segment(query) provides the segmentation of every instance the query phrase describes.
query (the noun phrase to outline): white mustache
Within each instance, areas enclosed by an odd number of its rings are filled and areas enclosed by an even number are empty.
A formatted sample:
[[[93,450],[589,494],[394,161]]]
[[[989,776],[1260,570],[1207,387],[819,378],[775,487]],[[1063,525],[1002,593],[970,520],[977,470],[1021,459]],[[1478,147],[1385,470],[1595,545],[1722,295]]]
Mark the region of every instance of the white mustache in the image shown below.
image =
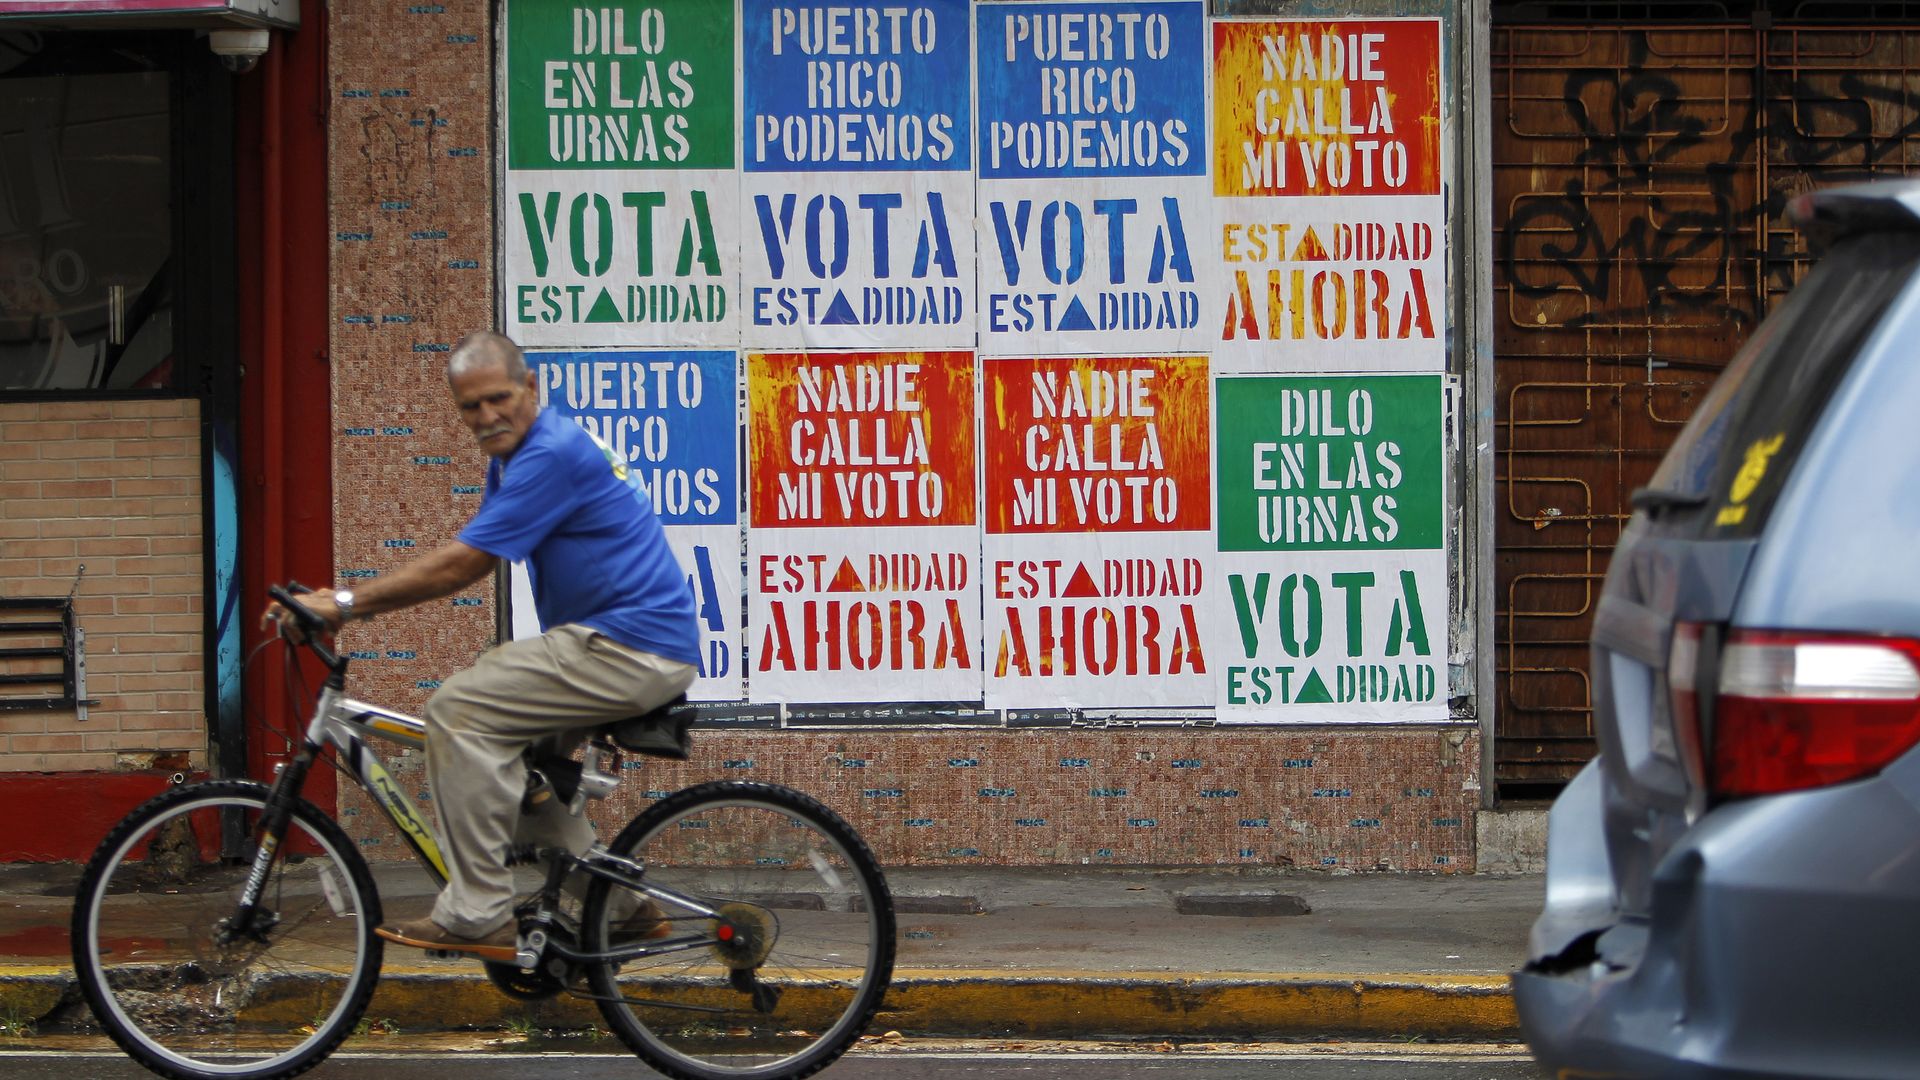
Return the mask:
[[[477,438],[483,440],[498,434],[510,433],[512,429],[510,425],[502,425],[495,427],[483,430],[476,433]]]

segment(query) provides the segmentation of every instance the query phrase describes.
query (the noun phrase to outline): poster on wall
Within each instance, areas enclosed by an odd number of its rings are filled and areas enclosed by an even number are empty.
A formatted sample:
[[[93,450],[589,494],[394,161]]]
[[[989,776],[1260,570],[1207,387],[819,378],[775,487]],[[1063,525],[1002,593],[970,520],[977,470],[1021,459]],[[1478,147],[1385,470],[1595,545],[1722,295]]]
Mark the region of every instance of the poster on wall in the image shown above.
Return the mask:
[[[1212,229],[1206,146],[1204,11],[1200,1],[985,4],[977,6],[980,283],[979,342],[984,354],[1025,355],[1206,351],[1218,334],[1221,293],[1201,279]]]
[[[979,587],[980,537],[976,514],[974,357],[967,351],[834,353],[750,353],[748,357],[748,689],[753,702],[979,701],[981,694]]]
[[[967,75],[972,52],[967,0],[920,0],[912,4],[744,0],[742,40],[744,98],[742,131],[743,335],[748,347],[793,350],[820,348],[973,348],[974,310],[973,152]]]
[[[647,493],[694,593],[700,636],[700,671],[687,696],[695,701],[736,701],[743,698],[740,486],[736,355],[730,351],[594,351],[590,352],[532,352],[527,356],[538,380],[541,408],[556,410],[595,437],[618,474]],[[530,637],[541,631],[524,567],[517,565],[511,570],[513,637]]]
[[[1328,20],[1216,20],[1212,25],[1212,175],[1218,221],[1209,262],[1217,268],[1212,290],[1224,306],[1212,352],[1222,371],[1437,371],[1445,369],[1445,219],[1440,20],[1429,18]]]
[[[732,4],[698,0],[616,0],[587,7],[547,0],[507,0],[504,13],[503,102],[504,199],[500,208],[502,330],[527,347],[731,347],[738,344],[740,213],[736,156],[736,37]]]
[[[1447,718],[1448,577],[1444,511],[1443,386],[1438,375],[1301,376],[1241,375],[1215,378],[1217,529],[1223,615],[1212,622],[1208,651],[1216,677],[1218,719],[1228,722],[1424,721]]]
[[[1200,357],[994,359],[983,364],[985,476],[984,560],[986,704],[1003,708],[1160,707],[1211,705],[1214,688],[1201,626],[1218,604],[1210,554],[1209,386],[1206,360]]]

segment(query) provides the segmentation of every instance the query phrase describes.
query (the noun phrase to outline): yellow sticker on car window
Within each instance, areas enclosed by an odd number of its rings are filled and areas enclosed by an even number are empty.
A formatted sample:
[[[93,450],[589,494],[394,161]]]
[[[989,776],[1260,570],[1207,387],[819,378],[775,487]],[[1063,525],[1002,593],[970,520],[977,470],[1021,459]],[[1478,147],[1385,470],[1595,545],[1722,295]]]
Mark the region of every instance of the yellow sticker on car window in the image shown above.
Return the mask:
[[[1753,494],[1764,478],[1771,459],[1783,445],[1785,435],[1777,434],[1769,438],[1757,440],[1747,448],[1743,462],[1731,483],[1728,495],[1728,505],[1722,508],[1716,517],[1716,525],[1723,526],[1737,524],[1744,520],[1746,509],[1745,502]]]

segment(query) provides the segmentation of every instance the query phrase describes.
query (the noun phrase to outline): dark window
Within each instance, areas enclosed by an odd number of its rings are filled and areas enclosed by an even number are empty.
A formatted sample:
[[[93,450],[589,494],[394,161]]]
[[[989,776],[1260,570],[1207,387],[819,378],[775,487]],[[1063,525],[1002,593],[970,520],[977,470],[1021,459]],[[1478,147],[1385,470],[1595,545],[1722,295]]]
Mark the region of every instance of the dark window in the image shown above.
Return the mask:
[[[179,390],[182,381],[174,363],[172,102],[174,81],[165,58],[137,40],[76,33],[0,32],[0,391]]]

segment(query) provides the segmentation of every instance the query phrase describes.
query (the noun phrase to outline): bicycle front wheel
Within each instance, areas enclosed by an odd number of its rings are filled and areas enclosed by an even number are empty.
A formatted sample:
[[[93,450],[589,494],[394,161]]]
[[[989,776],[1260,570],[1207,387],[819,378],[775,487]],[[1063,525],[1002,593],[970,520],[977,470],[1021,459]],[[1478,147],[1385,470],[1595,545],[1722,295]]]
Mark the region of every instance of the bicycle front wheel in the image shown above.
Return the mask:
[[[107,1034],[133,1059],[162,1076],[191,1080],[292,1076],[320,1062],[354,1029],[377,982],[383,943],[371,932],[380,920],[379,902],[366,864],[339,827],[309,803],[298,801],[252,917],[238,920],[238,905],[260,843],[268,788],[247,781],[215,781],[173,788],[136,809],[107,836],[89,863],[79,884],[72,920],[73,959],[79,986]]]
[[[637,940],[658,951],[617,965],[592,965],[588,971],[603,1014],[617,1036],[649,1066],[679,1080],[790,1079],[808,1076],[837,1058],[867,1029],[891,978],[895,947],[894,912],[885,881],[869,849],[845,822],[822,804],[798,792],[767,784],[722,782],[699,785],[667,797],[636,818],[611,845],[613,851],[644,864],[644,882],[696,899],[718,914],[707,916],[662,897],[630,916],[635,893],[596,877],[583,904],[583,936],[591,950]]]

